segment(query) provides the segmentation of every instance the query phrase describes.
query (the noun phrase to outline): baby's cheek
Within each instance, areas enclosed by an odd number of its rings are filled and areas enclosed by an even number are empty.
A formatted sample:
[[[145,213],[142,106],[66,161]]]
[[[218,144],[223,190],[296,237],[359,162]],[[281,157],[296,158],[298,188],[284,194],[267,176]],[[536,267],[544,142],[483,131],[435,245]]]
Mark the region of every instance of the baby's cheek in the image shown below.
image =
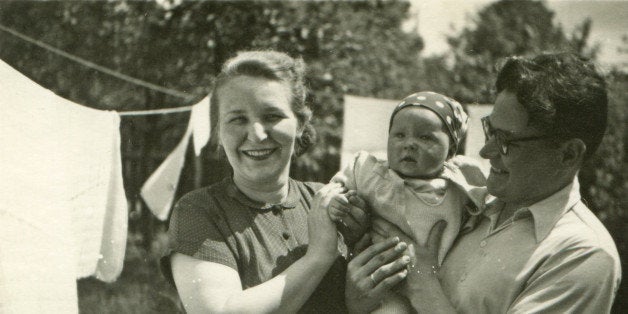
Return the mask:
[[[449,148],[441,143],[433,143],[428,146],[424,146],[424,162],[425,162],[433,167],[439,166],[444,163],[447,157]]]

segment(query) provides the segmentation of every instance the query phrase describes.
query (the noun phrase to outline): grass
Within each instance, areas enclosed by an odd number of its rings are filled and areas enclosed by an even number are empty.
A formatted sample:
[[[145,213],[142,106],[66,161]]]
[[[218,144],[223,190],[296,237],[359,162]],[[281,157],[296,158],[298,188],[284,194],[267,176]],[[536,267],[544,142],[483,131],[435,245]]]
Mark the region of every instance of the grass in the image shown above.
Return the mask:
[[[184,313],[175,289],[164,278],[159,269],[159,258],[165,244],[165,234],[158,234],[149,251],[141,247],[141,239],[129,233],[124,267],[121,275],[114,283],[105,283],[93,278],[82,279],[78,281],[79,312],[84,314],[97,313],[113,313],[117,314],[128,313]]]

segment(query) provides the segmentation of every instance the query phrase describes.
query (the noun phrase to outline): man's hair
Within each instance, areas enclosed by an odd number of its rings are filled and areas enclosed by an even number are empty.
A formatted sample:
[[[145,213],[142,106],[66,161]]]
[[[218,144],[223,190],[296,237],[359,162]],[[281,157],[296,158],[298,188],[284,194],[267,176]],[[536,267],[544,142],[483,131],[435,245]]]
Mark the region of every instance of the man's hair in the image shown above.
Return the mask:
[[[554,54],[542,54],[532,58],[512,57],[507,60],[500,70],[496,82],[496,89],[498,94],[505,90],[514,93],[529,115],[529,125],[560,141],[576,138],[580,139],[586,144],[585,160],[591,157],[601,142],[605,132],[607,123],[607,106],[608,100],[605,80],[591,61],[572,53],[558,53]]]

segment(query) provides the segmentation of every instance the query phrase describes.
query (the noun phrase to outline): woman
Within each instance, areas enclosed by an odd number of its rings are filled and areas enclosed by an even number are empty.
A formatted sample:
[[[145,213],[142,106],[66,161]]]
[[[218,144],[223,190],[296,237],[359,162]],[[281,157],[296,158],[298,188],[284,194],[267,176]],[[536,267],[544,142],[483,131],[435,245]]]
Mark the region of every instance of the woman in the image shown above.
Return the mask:
[[[345,264],[339,258],[336,226],[330,221],[325,208],[333,195],[342,191],[341,186],[301,182],[288,178],[291,159],[305,150],[311,144],[314,134],[309,121],[312,112],[305,106],[304,63],[279,52],[262,52],[245,52],[226,62],[215,83],[211,101],[211,114],[214,138],[218,140],[233,170],[233,176],[209,187],[194,191],[184,196],[176,205],[171,219],[169,232],[171,253],[164,259],[166,276],[172,275],[184,307],[188,313],[305,312],[345,312],[344,297]],[[346,221],[355,226],[356,221]]]

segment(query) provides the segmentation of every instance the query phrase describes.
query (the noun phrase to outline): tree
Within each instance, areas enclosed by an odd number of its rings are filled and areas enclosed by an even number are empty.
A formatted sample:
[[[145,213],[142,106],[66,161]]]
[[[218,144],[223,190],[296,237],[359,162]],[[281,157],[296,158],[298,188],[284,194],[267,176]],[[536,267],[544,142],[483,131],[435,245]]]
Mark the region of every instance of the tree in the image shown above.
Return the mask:
[[[544,2],[527,0],[523,1],[510,1],[502,0],[488,5],[479,11],[471,20],[471,24],[463,29],[459,34],[448,37],[448,42],[451,47],[451,57],[453,61],[453,94],[455,98],[467,103],[474,102],[487,103],[493,100],[492,88],[496,72],[496,62],[508,56],[535,54],[544,51],[572,51],[594,58],[598,49],[588,47],[587,42],[592,21],[586,20],[574,30],[571,36],[567,36],[559,25],[554,22],[554,12],[547,8]]]

